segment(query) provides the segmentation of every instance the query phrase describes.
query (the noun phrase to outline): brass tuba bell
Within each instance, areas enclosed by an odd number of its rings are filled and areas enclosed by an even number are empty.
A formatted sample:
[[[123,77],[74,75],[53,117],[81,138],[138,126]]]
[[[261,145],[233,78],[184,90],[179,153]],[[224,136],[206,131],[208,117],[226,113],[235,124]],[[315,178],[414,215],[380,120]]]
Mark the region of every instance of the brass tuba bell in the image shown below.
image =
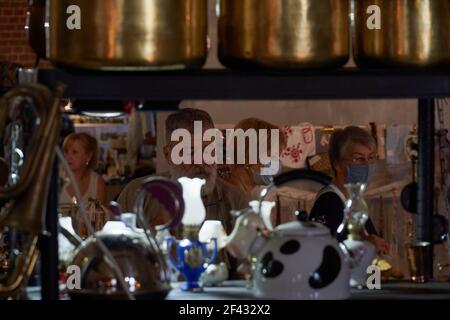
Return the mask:
[[[3,254],[0,263],[0,298],[14,298],[19,296],[33,270],[37,260],[39,252],[37,247],[38,236],[46,232],[45,219],[48,192],[55,155],[55,147],[58,143],[60,123],[59,98],[44,86],[37,84],[23,84],[9,91],[0,101],[0,138],[3,146],[0,151],[0,155],[6,165],[6,172],[7,176],[0,180],[7,183],[0,185],[0,231]]]

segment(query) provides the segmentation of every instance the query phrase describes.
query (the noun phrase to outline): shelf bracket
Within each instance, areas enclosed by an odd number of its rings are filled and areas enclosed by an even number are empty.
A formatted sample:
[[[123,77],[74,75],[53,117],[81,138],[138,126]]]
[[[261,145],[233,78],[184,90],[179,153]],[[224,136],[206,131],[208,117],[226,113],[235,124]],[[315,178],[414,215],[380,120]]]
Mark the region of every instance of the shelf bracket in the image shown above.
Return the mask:
[[[433,201],[434,195],[434,175],[435,169],[434,165],[435,145],[435,103],[434,99],[419,99],[418,108],[418,122],[419,144],[418,175],[418,193],[417,197],[418,205],[417,204],[418,212],[416,223],[416,241],[427,242],[431,244],[428,254],[429,268],[432,278],[433,266],[433,219],[434,205]]]

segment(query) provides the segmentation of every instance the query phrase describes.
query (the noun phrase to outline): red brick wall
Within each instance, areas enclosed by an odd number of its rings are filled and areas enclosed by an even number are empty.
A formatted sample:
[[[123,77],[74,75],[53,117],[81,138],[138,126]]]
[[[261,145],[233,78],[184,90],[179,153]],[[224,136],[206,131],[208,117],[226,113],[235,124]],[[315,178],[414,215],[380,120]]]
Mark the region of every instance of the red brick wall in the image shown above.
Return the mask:
[[[29,45],[25,31],[25,25],[26,13],[28,6],[28,0],[0,0],[0,62],[13,62],[26,67],[30,67],[34,65],[35,61],[35,54]],[[45,62],[40,64],[40,67],[49,65]]]

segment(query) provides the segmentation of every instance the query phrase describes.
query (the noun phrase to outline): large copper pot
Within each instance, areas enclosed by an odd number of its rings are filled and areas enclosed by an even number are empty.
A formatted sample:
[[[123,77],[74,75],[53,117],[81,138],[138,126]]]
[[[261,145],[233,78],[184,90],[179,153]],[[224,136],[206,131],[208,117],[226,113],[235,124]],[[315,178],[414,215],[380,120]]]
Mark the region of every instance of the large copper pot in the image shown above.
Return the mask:
[[[282,68],[305,68],[338,67],[346,63],[349,57],[349,0],[221,0],[220,5],[219,30],[219,58],[224,65],[230,67],[259,67]]]
[[[177,69],[201,67],[205,62],[207,54],[207,0],[50,0],[46,0],[50,2],[48,15],[49,23],[47,53],[48,58],[55,64],[92,69]],[[67,25],[67,19],[72,15],[67,13],[67,9],[73,5],[78,6],[81,10],[81,29],[68,30]]]
[[[384,67],[388,66],[401,67],[433,67],[450,65],[450,0],[354,0],[355,17],[353,42],[355,62],[361,67]],[[371,17],[373,12],[367,13],[370,5],[376,5],[381,9],[380,13],[381,29],[368,28],[367,19]]]

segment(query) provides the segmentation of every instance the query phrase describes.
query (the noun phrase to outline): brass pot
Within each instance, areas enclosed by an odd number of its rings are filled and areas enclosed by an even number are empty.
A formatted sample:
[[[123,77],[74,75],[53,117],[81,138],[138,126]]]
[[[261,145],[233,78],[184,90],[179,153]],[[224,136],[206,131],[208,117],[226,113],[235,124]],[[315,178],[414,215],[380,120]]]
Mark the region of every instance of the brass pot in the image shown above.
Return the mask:
[[[353,47],[355,61],[359,67],[435,67],[449,65],[450,59],[450,0],[354,0],[354,15],[355,19],[354,26]],[[381,24],[381,29],[368,29],[367,19],[372,15],[367,13],[368,7],[376,4],[381,10],[380,18]]]
[[[349,57],[349,0],[221,0],[220,5],[219,30],[219,59],[225,66],[232,67],[304,68],[339,67],[346,63]]]
[[[207,56],[207,0],[50,0],[46,0],[50,2],[48,15],[49,23],[47,50],[47,55],[51,62],[60,65],[93,69],[119,70],[126,69],[173,69],[196,68],[203,66]],[[81,29],[70,30],[67,26],[67,22],[76,22],[76,20],[70,20],[71,14],[67,14],[67,9],[73,5],[79,6],[81,15]],[[72,25],[77,27],[76,23]]]

